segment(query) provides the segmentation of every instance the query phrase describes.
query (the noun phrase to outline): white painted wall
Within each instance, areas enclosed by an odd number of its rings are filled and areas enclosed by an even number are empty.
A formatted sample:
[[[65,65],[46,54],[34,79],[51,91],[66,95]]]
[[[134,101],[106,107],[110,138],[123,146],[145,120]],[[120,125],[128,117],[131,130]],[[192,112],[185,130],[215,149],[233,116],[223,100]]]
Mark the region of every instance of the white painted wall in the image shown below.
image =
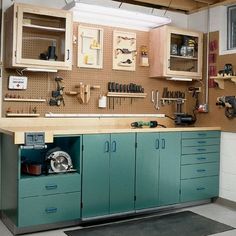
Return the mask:
[[[220,172],[220,197],[236,202],[236,150],[236,133],[222,132],[221,143],[221,151]]]

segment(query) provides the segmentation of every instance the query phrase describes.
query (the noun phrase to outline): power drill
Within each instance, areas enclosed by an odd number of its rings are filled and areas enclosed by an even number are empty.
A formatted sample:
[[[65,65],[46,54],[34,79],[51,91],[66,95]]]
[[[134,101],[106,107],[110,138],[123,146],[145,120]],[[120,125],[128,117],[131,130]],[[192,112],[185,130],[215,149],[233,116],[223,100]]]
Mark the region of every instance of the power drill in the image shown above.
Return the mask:
[[[150,128],[154,128],[158,126],[158,122],[156,121],[152,121],[146,122],[142,121],[139,121],[131,123],[131,127],[136,128],[142,128],[144,126],[148,126]]]
[[[225,115],[227,118],[231,118],[236,117],[236,97],[234,96],[221,96],[223,97],[218,97],[217,100],[216,105],[220,106],[225,107]]]

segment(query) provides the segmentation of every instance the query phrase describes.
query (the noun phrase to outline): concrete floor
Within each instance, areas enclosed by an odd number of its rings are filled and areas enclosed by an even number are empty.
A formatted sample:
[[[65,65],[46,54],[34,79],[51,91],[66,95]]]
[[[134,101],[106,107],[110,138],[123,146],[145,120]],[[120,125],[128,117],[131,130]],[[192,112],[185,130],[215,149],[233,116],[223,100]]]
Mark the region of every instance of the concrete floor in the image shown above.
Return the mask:
[[[210,204],[209,204],[193,207],[182,209],[185,210],[190,210],[196,213],[217,221],[231,226],[235,228],[236,228],[236,211],[234,209],[228,208],[217,203],[212,203]],[[64,229],[59,229],[61,230],[54,230],[43,232],[36,233],[32,234],[27,234],[27,236],[65,236],[67,235],[63,233]],[[0,220],[0,236],[12,236],[12,235],[9,230],[5,227],[3,223]],[[213,235],[216,236],[236,236],[236,229],[235,230],[227,231],[222,233],[216,234]],[[80,227],[73,227],[69,228],[66,228],[66,230],[70,230],[77,229]]]

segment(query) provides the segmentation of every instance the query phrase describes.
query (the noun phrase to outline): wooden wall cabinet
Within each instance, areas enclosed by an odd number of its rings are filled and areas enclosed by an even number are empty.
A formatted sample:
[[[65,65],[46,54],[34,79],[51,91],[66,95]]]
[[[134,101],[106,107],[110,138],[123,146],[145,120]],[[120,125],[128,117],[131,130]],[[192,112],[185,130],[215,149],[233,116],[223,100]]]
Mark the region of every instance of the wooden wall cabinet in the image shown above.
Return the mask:
[[[202,67],[203,45],[203,34],[199,32],[190,31],[169,26],[163,26],[150,31],[150,41],[149,39],[150,47],[150,77],[179,77],[197,79],[201,79],[202,73]]]
[[[11,68],[15,67],[24,68],[42,68],[47,69],[70,70],[72,69],[72,13],[68,11],[46,8],[24,4],[14,3],[5,13],[5,65],[6,68]]]

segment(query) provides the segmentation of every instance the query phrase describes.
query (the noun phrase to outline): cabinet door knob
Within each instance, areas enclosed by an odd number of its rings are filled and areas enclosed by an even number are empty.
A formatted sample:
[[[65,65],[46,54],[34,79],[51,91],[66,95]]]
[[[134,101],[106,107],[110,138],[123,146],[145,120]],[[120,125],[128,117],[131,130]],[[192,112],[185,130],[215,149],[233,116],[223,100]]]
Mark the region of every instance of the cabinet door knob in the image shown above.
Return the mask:
[[[109,152],[109,141],[106,141],[105,144],[105,152]]]
[[[67,60],[71,59],[70,58],[70,50],[68,48],[67,53]]]
[[[112,152],[116,152],[116,141],[113,141],[112,144]]]
[[[162,139],[162,149],[165,149],[165,139]]]
[[[155,149],[159,149],[159,139],[156,139],[155,144]]]

